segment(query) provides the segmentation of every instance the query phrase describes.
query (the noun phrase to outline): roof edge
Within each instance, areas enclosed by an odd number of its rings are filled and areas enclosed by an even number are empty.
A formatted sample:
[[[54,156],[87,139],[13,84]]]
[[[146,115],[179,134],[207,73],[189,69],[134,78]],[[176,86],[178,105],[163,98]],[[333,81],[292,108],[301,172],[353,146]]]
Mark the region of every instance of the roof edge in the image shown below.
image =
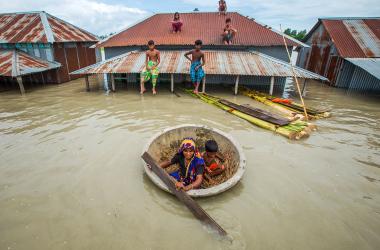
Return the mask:
[[[47,38],[47,42],[50,43],[54,43],[55,41],[54,37],[53,32],[47,18],[47,13],[45,12],[41,12],[39,13],[41,21],[43,25],[45,33]]]
[[[99,41],[99,37],[97,35],[93,34],[92,33],[77,26],[72,24],[72,23],[69,22],[59,18],[55,16],[48,13],[44,12],[46,15],[47,16],[52,17],[50,18],[56,19],[60,21],[68,24],[82,31],[83,32],[87,33],[95,37],[98,40],[93,40],[96,41],[94,42]],[[50,27],[50,22],[49,25]]]
[[[100,41],[96,44],[91,46],[90,48],[100,48],[102,44],[103,44],[113,37],[120,34],[120,33],[124,32],[129,29],[133,27],[142,22],[143,22],[156,15],[160,15],[156,13],[152,13],[154,14],[149,15],[146,17],[133,23],[116,33]]]

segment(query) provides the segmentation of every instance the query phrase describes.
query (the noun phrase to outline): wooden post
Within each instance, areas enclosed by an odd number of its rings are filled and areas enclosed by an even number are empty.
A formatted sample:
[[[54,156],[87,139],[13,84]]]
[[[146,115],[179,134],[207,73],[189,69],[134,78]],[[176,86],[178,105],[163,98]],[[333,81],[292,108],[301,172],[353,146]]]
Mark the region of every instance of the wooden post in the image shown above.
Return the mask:
[[[25,89],[23,83],[22,77],[20,75],[18,78],[17,76],[17,80],[20,90],[21,94],[24,95],[25,93]]]
[[[184,203],[193,214],[196,218],[205,223],[211,227],[215,230],[217,230],[220,235],[225,236],[227,235],[227,232],[214,220],[190,197],[185,191],[176,189],[174,180],[163,168],[159,167],[157,163],[151,156],[147,151],[142,156],[143,160],[150,166],[152,171],[162,180],[169,189],[180,201]]]
[[[206,76],[203,77],[202,86],[202,92],[205,93],[206,77]]]
[[[303,84],[302,92],[302,96],[305,97],[306,95],[306,88],[307,80],[305,77]]]
[[[86,91],[90,91],[90,83],[89,82],[88,75],[85,76],[86,87]]]
[[[235,88],[234,94],[237,95],[238,91],[239,78],[240,76],[239,75],[236,77]]]
[[[44,72],[41,72],[41,76],[43,85],[47,84],[46,83],[45,80],[43,73]]]
[[[272,95],[273,95],[274,81],[275,80],[273,75],[272,77],[271,75],[270,83],[270,87],[269,94]]]
[[[114,74],[111,73],[110,75],[111,83],[111,87],[113,92],[115,92],[115,83]]]
[[[171,91],[173,94],[174,90],[174,76],[175,75],[171,74]]]

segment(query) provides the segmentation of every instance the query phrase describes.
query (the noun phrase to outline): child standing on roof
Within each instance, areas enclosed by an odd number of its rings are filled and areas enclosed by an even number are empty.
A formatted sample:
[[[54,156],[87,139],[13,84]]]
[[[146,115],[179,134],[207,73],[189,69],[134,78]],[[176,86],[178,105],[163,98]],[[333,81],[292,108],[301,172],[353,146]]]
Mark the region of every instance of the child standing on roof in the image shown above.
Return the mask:
[[[159,71],[157,67],[159,65],[160,61],[160,53],[156,48],[155,50],[155,45],[153,40],[150,40],[148,43],[149,50],[146,51],[146,54],[145,67],[141,73],[140,76],[140,86],[141,84],[140,94],[143,94],[146,90],[144,84],[146,82],[150,80],[151,78],[152,82],[152,92],[155,96],[156,92],[156,89],[155,89],[159,73]]]
[[[232,40],[235,35],[236,35],[237,31],[232,25],[231,22],[231,18],[227,18],[226,21],[226,26],[224,27],[223,34],[222,33],[224,44],[228,45],[232,44]]]
[[[219,9],[219,15],[224,14],[222,15],[226,15],[227,7],[227,5],[225,1],[224,0],[220,0],[219,2],[219,6],[218,11]]]
[[[198,94],[198,89],[201,81],[205,75],[203,68],[202,68],[205,64],[205,59],[204,54],[201,50],[202,42],[201,40],[196,40],[195,43],[195,49],[192,50],[188,52],[184,55],[187,59],[191,61],[190,74],[191,80],[195,87],[194,91],[192,91],[196,94]],[[191,58],[188,56],[191,55]]]
[[[172,25],[172,32],[175,33],[179,32],[179,33],[181,32],[181,28],[183,24],[183,23],[180,18],[180,16],[178,12],[175,12],[173,20],[171,21]]]

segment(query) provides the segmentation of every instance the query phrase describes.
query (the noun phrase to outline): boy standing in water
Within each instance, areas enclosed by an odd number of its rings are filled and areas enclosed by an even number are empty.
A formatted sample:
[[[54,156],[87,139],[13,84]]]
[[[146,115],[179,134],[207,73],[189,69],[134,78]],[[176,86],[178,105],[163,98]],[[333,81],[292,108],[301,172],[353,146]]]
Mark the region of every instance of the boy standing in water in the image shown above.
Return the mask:
[[[202,41],[200,40],[196,40],[195,43],[195,49],[188,52],[184,55],[187,59],[191,61],[190,74],[191,80],[195,87],[194,91],[195,95],[199,93],[198,89],[201,81],[205,75],[204,71],[202,67],[203,66],[205,65],[205,60],[204,53],[200,50],[202,45]],[[193,56],[190,59],[189,55]]]
[[[159,71],[157,67],[159,65],[160,61],[160,53],[159,51],[155,49],[155,45],[153,40],[150,40],[148,43],[149,50],[146,51],[146,55],[145,66],[144,70],[141,72],[140,77],[140,83],[141,87],[140,94],[143,94],[146,90],[144,84],[146,82],[152,79],[152,87],[153,85],[152,91],[155,96],[156,92],[156,89],[155,89],[159,73]]]

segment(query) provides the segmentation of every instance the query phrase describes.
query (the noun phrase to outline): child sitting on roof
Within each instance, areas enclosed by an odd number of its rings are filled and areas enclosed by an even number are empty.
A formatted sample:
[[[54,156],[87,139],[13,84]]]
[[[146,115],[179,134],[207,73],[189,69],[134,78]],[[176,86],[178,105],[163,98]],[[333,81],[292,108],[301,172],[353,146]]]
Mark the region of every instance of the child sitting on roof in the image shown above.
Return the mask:
[[[180,16],[178,12],[175,12],[173,20],[171,21],[172,25],[172,32],[175,33],[179,32],[179,33],[181,32],[181,28],[183,24],[183,23],[180,18]]]
[[[225,166],[222,164],[218,164],[217,159],[216,161],[217,157],[220,161],[223,161],[223,157],[219,154],[218,149],[218,145],[216,141],[214,140],[208,140],[205,144],[205,152],[203,155],[204,163],[205,161],[206,170],[210,176],[214,176],[219,174],[223,172],[225,170]]]
[[[205,64],[205,60],[204,53],[200,50],[202,45],[202,41],[200,40],[196,40],[195,43],[195,49],[188,52],[184,55],[187,59],[191,61],[190,74],[191,80],[195,87],[194,92],[196,94],[198,94],[198,89],[201,81],[205,75],[202,66],[206,65]],[[190,59],[189,55],[193,56]]]
[[[223,37],[224,44],[228,45],[232,44],[232,40],[235,35],[236,35],[237,31],[232,25],[231,22],[231,18],[227,18],[226,21],[226,25],[225,27],[222,35]]]
[[[140,76],[140,83],[141,87],[140,94],[143,94],[146,90],[144,84],[146,82],[152,79],[152,91],[155,96],[156,92],[156,89],[155,89],[159,73],[159,71],[157,67],[159,65],[160,61],[160,53],[159,51],[155,49],[155,45],[153,40],[150,40],[148,43],[149,50],[146,51],[146,54],[145,67],[141,73]]]
[[[219,9],[219,15],[224,14],[222,15],[226,15],[227,7],[227,5],[225,1],[224,0],[220,0],[219,2],[219,6],[218,11]]]
[[[182,142],[178,151],[170,161],[166,161],[160,164],[160,167],[165,168],[173,164],[179,164],[180,169],[176,172],[169,174],[177,181],[175,185],[177,189],[182,189],[185,191],[200,187],[203,180],[204,166],[204,161],[201,157],[192,138],[185,138]]]

